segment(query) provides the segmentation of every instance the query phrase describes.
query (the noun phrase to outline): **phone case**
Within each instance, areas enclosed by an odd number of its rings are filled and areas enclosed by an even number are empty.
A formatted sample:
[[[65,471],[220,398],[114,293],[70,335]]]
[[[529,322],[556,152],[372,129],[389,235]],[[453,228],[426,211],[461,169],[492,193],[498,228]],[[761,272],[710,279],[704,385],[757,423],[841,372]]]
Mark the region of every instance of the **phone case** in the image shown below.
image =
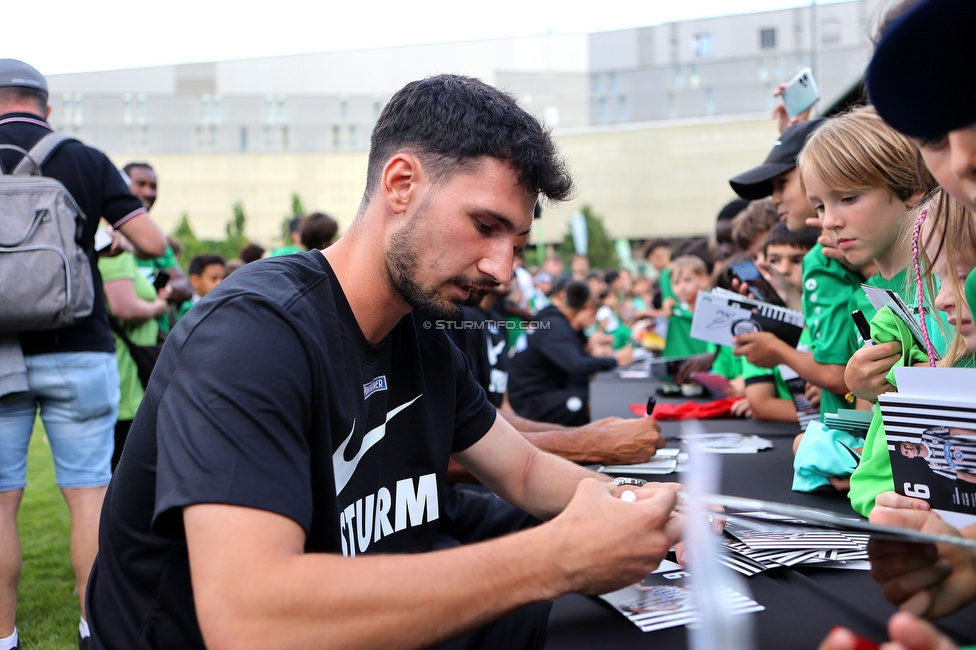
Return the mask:
[[[805,68],[798,73],[788,84],[781,95],[782,100],[789,117],[795,117],[809,108],[821,98],[820,92],[810,68]]]

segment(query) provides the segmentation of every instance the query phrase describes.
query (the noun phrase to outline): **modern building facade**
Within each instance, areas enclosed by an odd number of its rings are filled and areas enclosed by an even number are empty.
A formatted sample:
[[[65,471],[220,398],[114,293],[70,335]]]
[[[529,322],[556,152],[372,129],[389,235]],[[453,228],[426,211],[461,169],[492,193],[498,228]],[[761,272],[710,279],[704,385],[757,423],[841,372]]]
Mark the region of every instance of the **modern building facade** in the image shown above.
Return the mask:
[[[118,164],[144,158],[158,168],[161,190],[154,217],[171,230],[185,211],[200,236],[219,236],[235,202],[244,202],[249,236],[271,246],[295,191],[309,209],[329,210],[345,227],[354,215],[362,191],[369,137],[373,124],[391,94],[410,80],[445,71],[473,75],[515,94],[523,106],[551,126],[579,182],[575,199],[550,211],[535,232],[536,240],[561,240],[567,214],[589,203],[614,235],[637,239],[653,236],[683,236],[710,232],[714,215],[731,194],[725,179],[764,158],[777,133],[768,117],[774,88],[805,66],[813,68],[826,103],[858,80],[871,53],[870,33],[889,0],[858,0],[784,10],[695,20],[609,32],[502,39],[50,76],[52,125],[108,151]]]

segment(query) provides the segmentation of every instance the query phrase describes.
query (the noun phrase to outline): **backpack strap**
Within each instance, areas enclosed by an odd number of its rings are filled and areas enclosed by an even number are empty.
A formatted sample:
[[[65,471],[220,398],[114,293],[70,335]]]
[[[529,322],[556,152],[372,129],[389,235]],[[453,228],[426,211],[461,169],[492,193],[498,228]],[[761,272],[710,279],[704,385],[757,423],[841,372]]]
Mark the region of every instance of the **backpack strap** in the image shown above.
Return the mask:
[[[58,147],[65,142],[75,139],[65,134],[56,132],[51,132],[43,137],[37,142],[12,171],[13,175],[31,175],[31,166],[39,175],[41,167],[47,159],[54,151]]]

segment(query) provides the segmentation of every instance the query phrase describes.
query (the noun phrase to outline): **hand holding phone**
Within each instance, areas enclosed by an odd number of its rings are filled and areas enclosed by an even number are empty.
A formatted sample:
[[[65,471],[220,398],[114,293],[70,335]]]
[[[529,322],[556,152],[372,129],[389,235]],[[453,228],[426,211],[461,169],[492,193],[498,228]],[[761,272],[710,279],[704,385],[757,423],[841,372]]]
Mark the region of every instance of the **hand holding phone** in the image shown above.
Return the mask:
[[[789,81],[780,95],[788,116],[792,118],[811,108],[821,97],[820,92],[812,73],[811,69],[808,67],[803,69]]]
[[[729,269],[733,276],[743,283],[747,284],[749,291],[757,300],[782,307],[786,306],[779,294],[751,260],[745,260],[730,265]]]
[[[168,283],[170,278],[170,274],[164,270],[159,270],[156,275],[154,279],[153,284],[154,288],[158,291],[165,287]]]

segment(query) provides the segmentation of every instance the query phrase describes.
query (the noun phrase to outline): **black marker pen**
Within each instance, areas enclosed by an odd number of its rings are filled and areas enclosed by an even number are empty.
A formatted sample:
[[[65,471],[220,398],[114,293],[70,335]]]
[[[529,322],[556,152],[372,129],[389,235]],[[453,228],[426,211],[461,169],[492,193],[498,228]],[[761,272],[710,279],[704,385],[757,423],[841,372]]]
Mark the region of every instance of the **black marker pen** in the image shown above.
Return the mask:
[[[860,335],[867,345],[874,345],[872,338],[869,324],[861,310],[853,310],[851,316]]]
[[[656,405],[656,400],[653,395],[648,398],[646,405],[646,417],[652,417],[653,412]]]

